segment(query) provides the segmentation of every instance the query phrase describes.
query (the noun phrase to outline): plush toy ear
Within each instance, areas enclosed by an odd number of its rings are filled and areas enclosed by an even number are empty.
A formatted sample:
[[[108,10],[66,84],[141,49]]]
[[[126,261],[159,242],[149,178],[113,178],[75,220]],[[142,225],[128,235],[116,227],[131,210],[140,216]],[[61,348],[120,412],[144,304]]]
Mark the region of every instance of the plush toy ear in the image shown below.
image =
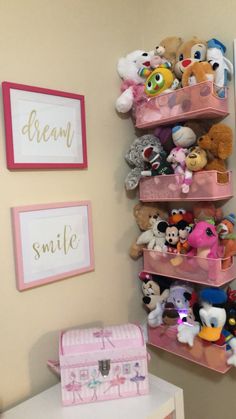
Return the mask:
[[[123,57],[118,60],[117,69],[119,75],[122,79],[124,77],[126,73],[126,70],[127,60]]]
[[[169,296],[169,289],[165,289],[167,290],[164,290],[160,296],[161,297],[161,301],[163,301],[167,300],[167,299]]]
[[[185,299],[188,301],[192,300],[191,299],[191,295],[192,296],[189,292],[184,292],[184,294],[183,294]]]
[[[219,158],[223,159],[224,160],[231,155],[232,151],[232,143],[231,141],[227,143],[224,138],[224,141],[222,141],[219,143],[218,150],[218,154]]]
[[[160,221],[158,224],[158,230],[163,233],[165,232],[168,226],[168,223],[164,221]]]
[[[136,218],[139,213],[140,209],[141,209],[142,205],[143,204],[139,203],[135,205],[133,209],[133,214],[135,218]]]

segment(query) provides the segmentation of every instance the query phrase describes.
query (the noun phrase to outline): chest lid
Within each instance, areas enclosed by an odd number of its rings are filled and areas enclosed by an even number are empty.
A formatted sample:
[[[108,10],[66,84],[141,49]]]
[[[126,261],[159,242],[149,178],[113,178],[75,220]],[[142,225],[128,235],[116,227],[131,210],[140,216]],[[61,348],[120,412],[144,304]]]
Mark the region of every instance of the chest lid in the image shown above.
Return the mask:
[[[101,328],[75,329],[62,332],[60,343],[60,355],[69,355],[82,353],[95,352],[103,350],[112,350],[139,348],[145,345],[142,332],[139,326],[129,323],[128,324]]]

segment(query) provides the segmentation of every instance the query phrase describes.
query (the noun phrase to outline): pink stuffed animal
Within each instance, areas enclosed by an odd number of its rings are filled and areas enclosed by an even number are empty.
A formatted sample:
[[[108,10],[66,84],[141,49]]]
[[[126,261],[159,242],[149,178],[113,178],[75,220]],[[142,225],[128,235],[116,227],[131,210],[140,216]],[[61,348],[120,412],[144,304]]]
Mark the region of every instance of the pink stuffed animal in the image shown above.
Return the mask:
[[[189,171],[186,167],[185,158],[189,151],[187,149],[180,147],[176,147],[171,150],[171,151],[167,158],[167,161],[172,164],[171,165],[173,169],[175,174],[179,175],[183,175],[183,179],[182,177],[180,177],[181,181],[181,188],[183,193],[188,193],[189,191],[189,184],[190,186],[189,177]],[[173,185],[173,189],[175,188]]]
[[[193,249],[188,252],[188,255],[195,255],[201,258],[211,258],[216,259],[223,256],[223,247],[219,245],[219,240],[217,231],[216,226],[212,224],[205,221],[199,221],[195,226],[193,230],[188,237],[188,243]]]

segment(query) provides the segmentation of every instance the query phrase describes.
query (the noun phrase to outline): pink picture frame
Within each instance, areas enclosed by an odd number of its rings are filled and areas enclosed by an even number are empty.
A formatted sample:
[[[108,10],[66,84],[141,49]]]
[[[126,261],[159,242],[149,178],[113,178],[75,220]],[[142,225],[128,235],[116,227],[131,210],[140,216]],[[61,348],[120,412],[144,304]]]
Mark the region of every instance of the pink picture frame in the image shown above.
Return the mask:
[[[29,289],[94,270],[94,258],[91,205],[90,201],[79,201],[77,202],[69,202],[15,207],[11,209],[12,215],[16,277],[17,287],[19,291]]]
[[[83,95],[48,89],[3,81],[2,86],[5,127],[7,166],[9,170],[26,169],[84,169],[88,167],[87,156],[85,110],[85,100]]]

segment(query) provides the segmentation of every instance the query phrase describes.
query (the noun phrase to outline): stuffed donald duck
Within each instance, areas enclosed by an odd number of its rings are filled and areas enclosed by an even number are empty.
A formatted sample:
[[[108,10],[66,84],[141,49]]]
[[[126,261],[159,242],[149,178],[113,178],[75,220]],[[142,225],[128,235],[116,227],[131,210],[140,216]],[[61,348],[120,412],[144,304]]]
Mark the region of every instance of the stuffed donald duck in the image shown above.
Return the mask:
[[[226,51],[225,45],[218,40],[214,38],[207,42],[207,60],[213,68],[214,72],[214,76],[215,84],[220,88],[218,91],[218,96],[222,98],[225,97],[225,88],[227,84],[227,80],[233,75],[233,65],[224,55]]]
[[[225,305],[227,301],[227,295],[224,290],[217,288],[205,288],[200,293],[201,304],[196,303],[193,309],[195,316],[196,321],[192,324],[181,323],[178,327],[178,331],[177,338],[179,342],[186,343],[190,346],[193,347],[195,337],[198,336],[205,341],[212,342],[218,345],[222,345],[226,344],[226,350],[231,350],[232,354],[227,359],[227,364],[230,365],[236,366],[236,337],[230,333],[230,331],[225,329],[226,315]]]

